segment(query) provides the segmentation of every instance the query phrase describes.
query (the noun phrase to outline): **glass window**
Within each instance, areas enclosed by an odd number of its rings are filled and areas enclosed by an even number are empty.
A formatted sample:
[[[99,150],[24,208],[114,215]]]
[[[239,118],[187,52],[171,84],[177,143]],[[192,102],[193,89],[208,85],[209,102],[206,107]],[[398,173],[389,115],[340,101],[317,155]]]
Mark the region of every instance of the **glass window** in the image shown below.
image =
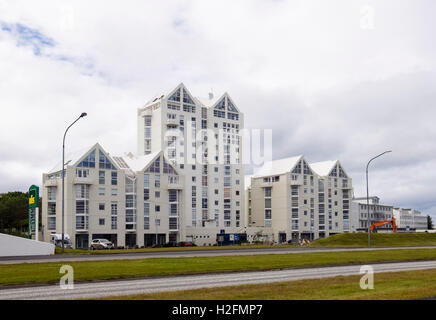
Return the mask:
[[[91,168],[95,168],[95,150],[93,150],[77,167]]]
[[[105,171],[99,171],[99,184],[105,184]]]
[[[109,169],[116,170],[115,166],[111,163],[109,159],[100,151],[99,152],[99,168],[102,169]]]
[[[117,173],[116,171],[112,171],[111,174],[111,184],[113,185],[117,185]]]

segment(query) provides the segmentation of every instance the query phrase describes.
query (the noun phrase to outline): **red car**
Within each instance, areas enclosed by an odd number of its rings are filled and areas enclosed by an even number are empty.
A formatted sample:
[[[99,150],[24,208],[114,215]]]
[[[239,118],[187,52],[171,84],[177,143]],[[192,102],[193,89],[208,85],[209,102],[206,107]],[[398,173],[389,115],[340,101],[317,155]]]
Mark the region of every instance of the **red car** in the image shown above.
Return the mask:
[[[192,242],[188,241],[182,241],[181,243],[180,241],[178,246],[183,247],[191,247],[193,246]]]

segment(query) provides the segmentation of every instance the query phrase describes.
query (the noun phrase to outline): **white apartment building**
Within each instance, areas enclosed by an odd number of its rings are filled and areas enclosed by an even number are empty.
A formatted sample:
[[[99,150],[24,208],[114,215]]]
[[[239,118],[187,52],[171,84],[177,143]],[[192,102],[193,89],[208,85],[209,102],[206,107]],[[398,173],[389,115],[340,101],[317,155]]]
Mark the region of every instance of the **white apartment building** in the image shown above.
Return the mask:
[[[235,232],[244,228],[244,168],[242,164],[242,141],[240,132],[243,128],[244,117],[230,96],[226,93],[216,99],[211,93],[208,99],[195,98],[184,85],[180,84],[174,89],[156,96],[138,110],[138,155],[145,155],[163,150],[171,165],[175,166],[185,178],[184,187],[184,201],[186,209],[184,213],[184,225],[187,229],[187,240],[201,239],[201,243],[208,244],[215,243],[216,238],[213,234],[223,229],[227,232]]]
[[[288,158],[267,162],[252,176],[248,178],[252,181],[246,192],[248,198],[246,202],[247,208],[247,220],[248,226],[270,228],[271,240],[278,242],[297,241],[304,238],[312,240],[337,233],[350,231],[350,199],[352,191],[352,181],[346,174],[339,161],[331,161],[309,164],[303,156]]]
[[[368,228],[368,213],[367,198],[365,197],[352,198],[352,220],[351,225],[352,231],[357,232],[367,232]],[[369,210],[370,214],[371,224],[375,222],[392,219],[393,215],[393,206],[381,204],[380,200],[377,196],[369,197]],[[388,225],[381,226],[376,229],[380,232],[386,232],[392,230],[392,224],[386,224]]]
[[[183,176],[165,158],[162,151],[143,156],[111,157],[98,143],[89,149],[67,156],[65,171],[65,233],[70,236],[74,248],[88,248],[92,239],[103,238],[112,241],[115,245],[124,247],[149,246],[158,243],[176,242],[184,240],[183,217]],[[43,177],[42,231],[44,241],[48,242],[51,234],[58,234],[62,232],[62,169],[60,164]]]
[[[123,157],[112,157],[98,144],[67,157],[65,172],[65,233],[70,235],[74,248],[88,248],[92,239],[103,238],[113,241],[117,246],[148,246],[157,243],[191,240],[200,245],[214,244],[218,233],[245,233],[244,170],[242,162],[242,133],[244,116],[227,93],[217,98],[210,94],[208,99],[195,98],[184,85],[180,84],[173,90],[155,97],[138,110],[138,156],[130,154]],[[45,241],[49,241],[50,233],[61,233],[61,164],[43,176],[43,229]]]
[[[69,235],[75,248],[89,248],[90,241],[94,238],[105,238],[121,246],[125,245],[125,231],[128,227],[124,224],[126,214],[125,199],[125,173],[98,143],[94,146],[66,156],[65,169],[65,233]],[[50,234],[62,233],[62,163],[60,163],[48,173],[43,174],[42,203],[42,234],[44,241],[50,242]]]
[[[428,230],[427,216],[420,213],[420,211],[412,209],[393,208],[393,216],[395,217],[398,228],[406,230]]]

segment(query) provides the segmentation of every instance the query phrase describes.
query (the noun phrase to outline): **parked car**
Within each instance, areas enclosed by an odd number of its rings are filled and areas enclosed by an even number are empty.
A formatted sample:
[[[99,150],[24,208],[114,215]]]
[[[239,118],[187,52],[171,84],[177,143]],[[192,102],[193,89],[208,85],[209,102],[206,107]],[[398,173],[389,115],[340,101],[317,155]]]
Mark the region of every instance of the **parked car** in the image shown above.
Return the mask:
[[[92,250],[101,249],[113,249],[114,247],[113,243],[109,241],[106,239],[96,239],[92,240],[90,249]]]
[[[193,243],[189,241],[181,241],[183,242],[179,242],[178,246],[181,247],[192,247],[193,245]]]

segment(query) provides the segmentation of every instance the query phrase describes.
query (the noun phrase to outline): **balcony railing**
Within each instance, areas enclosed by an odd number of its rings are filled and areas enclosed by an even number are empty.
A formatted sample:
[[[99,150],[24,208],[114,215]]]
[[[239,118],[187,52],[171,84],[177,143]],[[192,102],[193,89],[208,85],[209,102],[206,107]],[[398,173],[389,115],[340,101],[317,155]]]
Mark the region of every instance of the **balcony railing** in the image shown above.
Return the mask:
[[[73,181],[73,184],[86,184],[90,185],[93,184],[93,179],[92,179],[89,177],[75,177]]]

